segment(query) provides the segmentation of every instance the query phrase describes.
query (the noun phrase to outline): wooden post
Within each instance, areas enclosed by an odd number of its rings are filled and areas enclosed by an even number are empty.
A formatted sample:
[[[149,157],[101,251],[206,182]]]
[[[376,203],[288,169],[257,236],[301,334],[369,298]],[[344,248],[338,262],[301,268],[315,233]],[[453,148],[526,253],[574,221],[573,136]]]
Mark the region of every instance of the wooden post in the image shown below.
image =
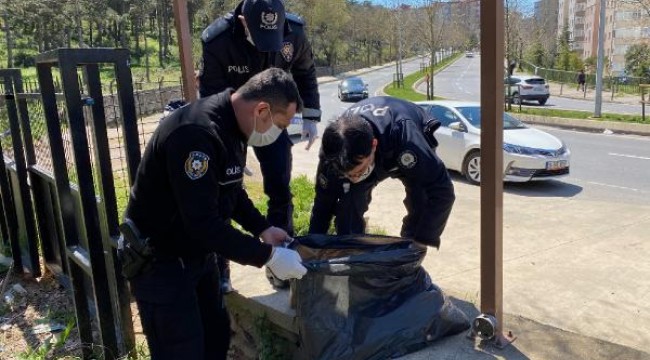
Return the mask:
[[[187,0],[173,0],[173,5],[176,31],[179,44],[179,53],[182,75],[183,95],[186,102],[191,102],[195,101],[197,97],[194,73],[194,68],[192,54],[192,41],[189,26],[189,22],[187,8]]]

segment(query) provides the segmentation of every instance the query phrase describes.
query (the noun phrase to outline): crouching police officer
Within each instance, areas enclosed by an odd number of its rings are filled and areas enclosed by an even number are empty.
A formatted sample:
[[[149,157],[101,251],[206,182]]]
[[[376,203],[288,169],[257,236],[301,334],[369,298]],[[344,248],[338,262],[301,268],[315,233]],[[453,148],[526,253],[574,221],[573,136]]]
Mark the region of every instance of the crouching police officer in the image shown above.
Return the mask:
[[[148,143],[131,192],[126,216],[137,229],[126,231],[120,252],[127,261],[142,255],[139,268],[125,266],[139,310],[144,332],[148,342],[152,359],[225,359],[229,344],[230,329],[228,319],[221,316],[223,306],[215,254],[240,263],[260,267],[266,264],[280,279],[301,278],[306,271],[297,252],[281,247],[274,247],[289,239],[285,230],[272,226],[255,208],[242,186],[242,171],[245,165],[247,143],[253,146],[265,146],[275,141],[294,115],[302,106],[297,87],[289,74],[279,69],[269,69],[254,76],[236,91],[232,89],[199,100],[175,111],[162,121]],[[234,220],[253,235],[247,235],[231,227],[229,219]]]
[[[405,205],[408,213],[403,220],[401,236],[415,240],[418,244],[439,247],[440,239],[455,200],[453,184],[444,165],[435,153],[436,141],[432,134],[439,126],[439,122],[429,118],[421,108],[413,103],[390,97],[374,97],[356,103],[324,130],[317,173],[316,195],[311,217],[310,233],[326,233],[334,216],[337,234],[365,234],[366,226],[363,216],[368,209],[372,191],[378,183],[389,177],[397,178],[404,184],[406,192]]]

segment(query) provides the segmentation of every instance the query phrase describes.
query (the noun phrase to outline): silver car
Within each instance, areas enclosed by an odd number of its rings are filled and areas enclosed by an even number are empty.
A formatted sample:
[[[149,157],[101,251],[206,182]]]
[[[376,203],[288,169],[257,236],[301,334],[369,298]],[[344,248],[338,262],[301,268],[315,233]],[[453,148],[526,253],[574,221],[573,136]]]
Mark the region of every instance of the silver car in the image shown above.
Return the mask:
[[[568,176],[570,168],[570,151],[562,140],[546,132],[530,127],[507,113],[504,113],[503,126],[504,181],[521,182],[551,179]],[[480,181],[480,137],[481,119],[480,104],[471,102],[447,101],[425,101],[417,103],[432,117],[441,122],[441,126],[435,133],[436,140],[440,143],[436,152],[448,169],[457,171],[464,175],[469,182],[477,185]]]

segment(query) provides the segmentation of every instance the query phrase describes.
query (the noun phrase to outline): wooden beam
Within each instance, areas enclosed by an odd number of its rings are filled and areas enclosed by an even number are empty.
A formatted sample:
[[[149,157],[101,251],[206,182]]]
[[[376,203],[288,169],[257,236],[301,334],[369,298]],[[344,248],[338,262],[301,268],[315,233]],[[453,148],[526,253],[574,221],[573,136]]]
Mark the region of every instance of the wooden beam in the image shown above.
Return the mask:
[[[179,53],[182,75],[183,95],[186,102],[193,102],[197,98],[194,74],[194,68],[192,52],[192,41],[189,26],[189,21],[187,9],[187,0],[173,0],[173,5],[175,24],[179,46]]]
[[[497,320],[497,329],[496,336],[501,337],[503,326],[502,318],[503,282],[503,151],[503,124],[504,92],[503,80],[504,72],[504,8],[503,1],[481,1],[480,15],[481,21],[481,135],[481,299],[481,313],[493,315]]]

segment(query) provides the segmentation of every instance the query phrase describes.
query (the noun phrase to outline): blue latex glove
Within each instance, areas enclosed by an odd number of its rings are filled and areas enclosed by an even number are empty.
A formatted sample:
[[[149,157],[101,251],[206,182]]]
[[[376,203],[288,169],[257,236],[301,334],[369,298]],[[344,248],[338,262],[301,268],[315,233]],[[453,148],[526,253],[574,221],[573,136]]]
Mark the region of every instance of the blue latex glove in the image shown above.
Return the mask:
[[[303,127],[302,131],[301,140],[308,139],[307,147],[304,149],[309,150],[318,136],[318,131],[317,127],[318,121],[315,119],[308,119],[303,117]]]

